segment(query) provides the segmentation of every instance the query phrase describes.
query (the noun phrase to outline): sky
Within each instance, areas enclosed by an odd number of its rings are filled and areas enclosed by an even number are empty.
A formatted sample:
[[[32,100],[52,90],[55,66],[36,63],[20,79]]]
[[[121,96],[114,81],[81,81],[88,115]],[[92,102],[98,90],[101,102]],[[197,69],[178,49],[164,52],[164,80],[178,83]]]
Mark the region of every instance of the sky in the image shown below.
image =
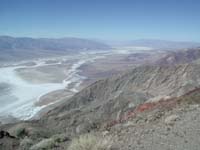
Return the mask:
[[[96,39],[113,40],[124,40],[147,39],[175,40],[178,41],[195,41],[200,42],[200,0],[0,0],[0,35],[6,35],[20,37],[49,37],[53,38],[68,37],[92,38]]]

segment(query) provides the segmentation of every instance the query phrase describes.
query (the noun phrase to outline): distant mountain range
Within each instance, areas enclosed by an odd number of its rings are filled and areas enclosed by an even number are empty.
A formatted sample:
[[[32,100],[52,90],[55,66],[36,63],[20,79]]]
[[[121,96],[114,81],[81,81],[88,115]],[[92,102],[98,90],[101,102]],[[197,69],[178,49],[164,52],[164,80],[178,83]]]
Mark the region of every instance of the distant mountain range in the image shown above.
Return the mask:
[[[113,46],[127,46],[132,47],[130,46],[135,47],[148,47],[156,49],[161,49],[174,50],[186,48],[193,48],[200,47],[200,43],[196,42],[191,42],[171,41],[163,40],[149,39],[139,39],[141,40],[125,41],[113,41],[107,42]]]
[[[73,37],[54,39],[56,38],[36,38],[22,37],[0,36],[0,63],[2,62],[6,62],[24,60],[36,58],[39,58],[55,56],[66,55],[79,52],[81,51],[100,50],[108,50],[114,47],[147,47],[155,49],[166,50],[173,50],[189,48],[195,48],[200,47],[200,43],[192,42],[180,42],[160,40],[144,39],[140,40],[126,41],[120,41],[116,42],[112,41],[94,40],[90,39],[74,38]]]
[[[198,63],[199,61],[200,63],[200,48],[193,48],[189,49],[181,50],[177,51],[173,51],[166,53],[166,55],[162,57],[157,61],[156,60],[156,64],[161,65],[167,65],[182,64],[194,62]]]
[[[34,38],[22,37],[18,38],[7,36],[0,36],[0,61],[14,61],[33,58],[53,56],[57,55],[61,55],[65,54],[66,55],[69,53],[74,53],[79,51],[98,50],[103,50],[108,49],[111,47],[103,43],[91,40],[78,38],[62,38],[58,39],[46,38]]]

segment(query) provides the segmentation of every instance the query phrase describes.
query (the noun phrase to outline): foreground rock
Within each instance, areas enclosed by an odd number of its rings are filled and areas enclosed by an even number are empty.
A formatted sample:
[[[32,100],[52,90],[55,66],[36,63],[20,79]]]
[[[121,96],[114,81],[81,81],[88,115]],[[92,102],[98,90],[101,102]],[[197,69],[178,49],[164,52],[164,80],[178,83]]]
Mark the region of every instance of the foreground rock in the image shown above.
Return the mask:
[[[17,149],[17,148],[19,145],[19,140],[15,137],[11,135],[6,131],[1,130],[0,133],[0,149],[2,150],[6,149],[4,150],[12,150]]]
[[[167,117],[166,116],[165,123],[165,124],[169,125],[173,125],[175,122],[176,121],[180,118],[179,117],[178,115],[172,115]]]

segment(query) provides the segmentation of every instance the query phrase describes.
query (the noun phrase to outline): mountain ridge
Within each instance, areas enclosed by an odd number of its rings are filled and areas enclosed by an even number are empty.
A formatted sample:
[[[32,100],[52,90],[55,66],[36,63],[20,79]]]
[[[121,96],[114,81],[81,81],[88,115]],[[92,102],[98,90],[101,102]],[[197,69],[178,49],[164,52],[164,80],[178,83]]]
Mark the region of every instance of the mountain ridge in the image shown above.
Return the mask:
[[[97,42],[92,40],[77,38],[58,38],[60,39],[52,38],[39,38],[19,37],[18,38],[7,36],[0,36],[0,61],[14,61],[25,60],[29,59],[45,57],[60,56],[66,55],[79,52],[81,51],[100,50],[107,50],[111,48],[111,47],[103,43]]]

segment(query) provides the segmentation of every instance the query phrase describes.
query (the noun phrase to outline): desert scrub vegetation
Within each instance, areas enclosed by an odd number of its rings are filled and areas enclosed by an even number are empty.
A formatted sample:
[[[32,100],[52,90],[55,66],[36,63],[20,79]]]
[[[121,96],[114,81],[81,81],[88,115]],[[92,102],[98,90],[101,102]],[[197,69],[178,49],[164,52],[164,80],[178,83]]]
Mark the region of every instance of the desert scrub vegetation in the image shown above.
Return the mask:
[[[30,139],[26,137],[26,138],[23,139],[20,143],[20,150],[29,150],[32,145],[33,145],[33,141]]]
[[[46,150],[51,149],[57,145],[54,144],[56,144],[54,140],[51,138],[47,139],[45,139],[34,145],[29,149],[32,150]]]
[[[18,125],[17,125],[13,127],[9,130],[9,134],[10,133],[16,137],[21,138],[25,137],[27,133],[26,134],[26,129],[24,124],[20,124]]]
[[[110,150],[112,145],[112,143],[111,138],[106,138],[100,135],[88,134],[84,134],[86,135],[81,135],[80,137],[73,139],[68,149],[66,150]]]
[[[54,142],[60,143],[63,142],[70,141],[70,140],[67,136],[66,134],[57,134],[55,136],[54,134],[51,138],[55,141]]]
[[[56,149],[54,148],[59,147],[59,144],[63,142],[66,142],[70,140],[66,135],[67,134],[56,134],[58,135],[54,135],[50,138],[46,139],[44,139],[38,143],[37,143],[30,148],[30,150],[45,150]]]

